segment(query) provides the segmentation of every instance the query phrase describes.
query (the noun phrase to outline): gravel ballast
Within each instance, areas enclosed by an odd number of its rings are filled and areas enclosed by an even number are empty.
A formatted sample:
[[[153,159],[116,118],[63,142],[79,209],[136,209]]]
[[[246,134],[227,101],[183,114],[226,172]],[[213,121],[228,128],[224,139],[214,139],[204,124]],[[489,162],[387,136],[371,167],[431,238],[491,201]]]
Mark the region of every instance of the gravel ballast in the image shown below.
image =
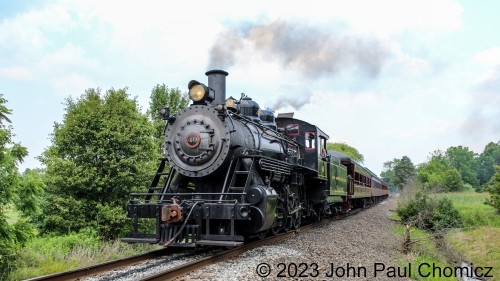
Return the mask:
[[[211,265],[185,276],[185,280],[331,280],[412,280],[401,276],[408,276],[409,272],[407,268],[400,265],[397,260],[400,255],[403,241],[395,235],[392,229],[395,223],[389,219],[390,212],[396,208],[396,198],[389,198],[377,205],[342,220],[331,220],[318,227],[303,231],[292,237],[273,245],[263,246],[247,252],[233,259]]]

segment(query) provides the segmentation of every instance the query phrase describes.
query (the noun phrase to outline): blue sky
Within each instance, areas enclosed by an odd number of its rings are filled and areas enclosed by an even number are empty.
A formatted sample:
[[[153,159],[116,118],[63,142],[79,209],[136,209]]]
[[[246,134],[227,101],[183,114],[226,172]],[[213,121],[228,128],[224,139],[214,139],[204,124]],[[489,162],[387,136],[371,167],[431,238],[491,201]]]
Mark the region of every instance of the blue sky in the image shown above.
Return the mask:
[[[148,106],[151,89],[161,83],[184,90],[191,79],[206,81],[205,71],[215,68],[228,71],[227,94],[238,98],[243,91],[263,107],[282,112],[294,111],[296,117],[316,124],[330,135],[331,141],[349,143],[365,155],[365,165],[379,174],[384,162],[407,155],[417,164],[424,162],[431,151],[461,145],[480,153],[488,142],[500,140],[500,35],[498,31],[500,8],[500,1],[401,1],[391,0],[369,1],[221,1],[0,1],[0,91],[9,102],[16,141],[27,147],[30,154],[20,169],[41,166],[36,159],[49,145],[54,122],[61,122],[65,111],[64,100],[69,97],[78,97],[88,88],[110,89],[128,87],[128,92],[137,98],[145,112]]]

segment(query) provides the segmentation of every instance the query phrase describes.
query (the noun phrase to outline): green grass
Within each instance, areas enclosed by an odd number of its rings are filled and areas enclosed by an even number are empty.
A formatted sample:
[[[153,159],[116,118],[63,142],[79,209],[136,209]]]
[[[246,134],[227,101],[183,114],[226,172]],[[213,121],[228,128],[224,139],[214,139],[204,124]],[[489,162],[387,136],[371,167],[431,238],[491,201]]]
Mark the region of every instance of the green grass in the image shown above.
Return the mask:
[[[408,254],[402,256],[398,259],[400,267],[407,267],[411,263],[411,278],[418,280],[430,280],[434,281],[451,280],[456,280],[435,275],[427,269],[426,263],[430,265],[434,264],[437,267],[444,268],[451,265],[448,264],[446,256],[443,255],[442,251],[438,248],[432,235],[426,232],[413,227],[412,226],[410,233],[412,243]],[[393,230],[400,237],[404,240],[406,229],[403,225],[396,225]],[[422,269],[419,273],[418,269],[422,264]]]
[[[500,227],[500,216],[496,212],[494,208],[483,203],[490,197],[489,193],[463,192],[458,193],[441,193],[433,194],[432,197],[440,199],[445,197],[450,199],[463,217],[464,218],[465,228],[483,226]]]
[[[500,227],[481,226],[474,229],[467,230],[462,232],[455,232],[447,234],[446,238],[458,251],[464,255],[466,260],[474,263],[475,266],[487,267],[485,266],[493,267],[492,273],[494,277],[494,280],[500,280]]]
[[[100,241],[94,233],[87,231],[68,235],[39,237],[32,239],[20,253],[20,259],[18,263],[18,268],[10,275],[9,280],[20,280],[63,271],[69,270],[94,264],[101,262],[122,258],[150,251],[158,248],[158,246],[139,244],[132,245],[116,241],[104,242]]]

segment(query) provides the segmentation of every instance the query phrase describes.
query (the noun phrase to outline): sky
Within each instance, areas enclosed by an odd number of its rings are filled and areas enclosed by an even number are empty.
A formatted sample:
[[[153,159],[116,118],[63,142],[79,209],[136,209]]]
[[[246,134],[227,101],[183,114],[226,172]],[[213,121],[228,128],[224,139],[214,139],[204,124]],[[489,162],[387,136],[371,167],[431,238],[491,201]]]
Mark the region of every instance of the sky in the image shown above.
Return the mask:
[[[419,0],[339,1],[274,1],[270,0],[234,1],[66,1],[13,1],[0,0],[0,91],[8,101],[15,140],[28,148],[29,154],[19,169],[43,167],[37,159],[50,144],[54,124],[62,122],[65,112],[64,102],[68,97],[77,98],[90,88],[115,89],[127,87],[130,95],[137,98],[143,112],[147,110],[152,88],[159,83],[187,92],[187,84],[192,79],[207,83],[206,70],[217,69],[227,70],[227,96],[239,98],[243,92],[264,107],[279,113],[295,112],[295,117],[315,124],[330,136],[330,142],[344,142],[358,149],[364,156],[366,166],[378,174],[383,170],[383,163],[407,155],[416,165],[425,162],[433,151],[461,145],[479,154],[490,141],[500,141],[500,1]]]

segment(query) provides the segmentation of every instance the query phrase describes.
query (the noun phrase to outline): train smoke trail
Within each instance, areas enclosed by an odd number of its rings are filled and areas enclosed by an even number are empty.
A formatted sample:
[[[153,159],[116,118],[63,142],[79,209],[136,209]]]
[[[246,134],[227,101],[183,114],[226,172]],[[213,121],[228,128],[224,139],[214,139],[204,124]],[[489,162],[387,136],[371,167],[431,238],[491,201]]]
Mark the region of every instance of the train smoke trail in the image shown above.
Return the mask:
[[[294,87],[285,85],[283,90],[289,94],[284,96],[281,96],[274,105],[269,107],[274,111],[278,110],[287,106],[294,108],[296,110],[300,110],[302,107],[310,102],[313,93],[309,90],[301,89],[299,93]]]
[[[471,104],[469,106],[470,109],[469,116],[463,121],[461,131],[466,139],[479,141],[480,137],[489,132],[500,132],[500,111],[497,109],[500,108],[500,65],[498,65],[491,75],[470,90],[470,94],[472,98]]]
[[[248,47],[253,51],[259,53],[272,60],[276,60],[286,69],[293,69],[308,78],[318,78],[335,74],[346,68],[357,68],[373,78],[378,75],[389,54],[389,50],[378,41],[373,39],[344,36],[318,28],[296,22],[277,21],[247,26],[241,26],[234,29],[228,30],[220,35],[211,49],[210,54],[209,68],[228,68],[236,63],[236,53],[245,51],[244,48]]]

